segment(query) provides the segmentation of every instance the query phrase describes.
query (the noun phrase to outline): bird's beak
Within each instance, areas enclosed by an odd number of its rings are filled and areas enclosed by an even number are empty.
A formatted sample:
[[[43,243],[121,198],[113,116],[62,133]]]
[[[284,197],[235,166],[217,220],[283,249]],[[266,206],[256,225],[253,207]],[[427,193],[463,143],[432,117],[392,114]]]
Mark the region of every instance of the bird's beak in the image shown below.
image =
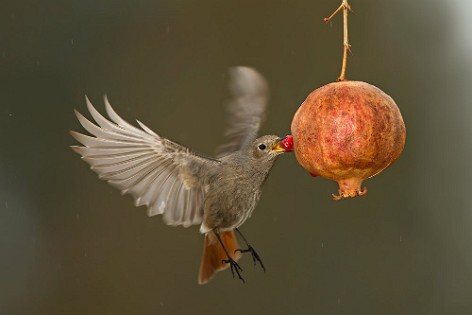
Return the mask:
[[[291,152],[293,149],[293,137],[289,135],[288,136],[281,138],[280,137],[277,141],[271,148],[272,151],[280,153],[285,152]]]

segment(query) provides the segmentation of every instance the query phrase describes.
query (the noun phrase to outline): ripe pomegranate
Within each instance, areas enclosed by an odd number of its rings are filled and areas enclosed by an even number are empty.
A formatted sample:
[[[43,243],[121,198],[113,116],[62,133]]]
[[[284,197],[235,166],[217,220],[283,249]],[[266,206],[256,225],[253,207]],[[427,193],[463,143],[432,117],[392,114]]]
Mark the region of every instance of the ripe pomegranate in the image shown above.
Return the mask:
[[[406,132],[404,123],[400,111],[392,98],[378,88],[365,82],[355,81],[342,81],[324,85],[312,92],[302,104],[294,116],[291,127],[294,144],[294,152],[299,163],[314,176],[320,176],[339,182],[339,195],[333,195],[335,200],[366,194],[366,189],[361,190],[362,181],[379,173],[395,161],[400,155],[405,144]]]

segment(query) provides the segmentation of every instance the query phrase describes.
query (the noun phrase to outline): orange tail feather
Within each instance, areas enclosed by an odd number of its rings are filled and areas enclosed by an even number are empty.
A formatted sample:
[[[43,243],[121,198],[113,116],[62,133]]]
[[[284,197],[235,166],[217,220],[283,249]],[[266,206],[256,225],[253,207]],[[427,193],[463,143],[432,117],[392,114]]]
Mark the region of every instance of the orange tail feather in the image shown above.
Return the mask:
[[[204,284],[211,280],[216,272],[227,269],[230,265],[222,261],[228,259],[227,255],[213,232],[205,233],[203,254],[198,281],[199,284]],[[234,231],[221,232],[220,235],[222,241],[226,249],[231,256],[231,258],[237,261],[242,254],[234,251],[239,248],[236,239]]]

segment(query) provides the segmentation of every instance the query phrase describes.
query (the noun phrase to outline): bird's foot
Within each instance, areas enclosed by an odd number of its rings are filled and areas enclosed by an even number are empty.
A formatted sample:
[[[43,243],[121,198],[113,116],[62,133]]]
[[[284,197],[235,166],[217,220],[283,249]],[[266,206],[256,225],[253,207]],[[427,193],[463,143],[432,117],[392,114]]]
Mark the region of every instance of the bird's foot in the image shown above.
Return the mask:
[[[235,252],[239,252],[244,253],[250,252],[251,253],[254,264],[255,265],[256,265],[258,261],[260,265],[264,271],[265,273],[266,269],[263,263],[258,254],[251,245],[248,244],[248,248],[246,249],[236,249]]]
[[[244,271],[243,270],[235,260],[230,257],[226,260],[221,260],[225,263],[226,263],[230,264],[230,268],[232,273],[233,278],[235,277],[235,273],[237,274],[240,280],[244,283],[245,283],[245,281],[243,277],[241,276],[240,272]]]

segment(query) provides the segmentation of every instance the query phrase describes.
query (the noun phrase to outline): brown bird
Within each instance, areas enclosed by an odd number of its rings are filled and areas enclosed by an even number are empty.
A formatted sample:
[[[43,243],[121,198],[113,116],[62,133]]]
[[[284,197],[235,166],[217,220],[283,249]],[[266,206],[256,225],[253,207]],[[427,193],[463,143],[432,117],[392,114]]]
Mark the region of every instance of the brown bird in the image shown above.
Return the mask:
[[[261,189],[277,157],[282,153],[292,149],[291,137],[280,138],[273,135],[268,135],[255,139],[263,118],[268,97],[268,87],[264,78],[253,69],[246,67],[235,67],[230,70],[230,88],[232,95],[228,105],[230,116],[229,127],[226,133],[228,140],[226,144],[220,148],[220,154],[215,158],[209,158],[195,153],[186,147],[159,136],[141,122],[137,121],[142,130],[130,124],[124,120],[114,111],[105,96],[105,107],[109,119],[102,116],[86,98],[87,107],[97,126],[75,110],[75,113],[80,123],[93,137],[71,131],[71,135],[84,146],[71,146],[91,167],[102,179],[121,190],[122,194],[132,194],[136,206],[147,205],[149,217],[162,213],[165,224],[189,226],[200,224],[200,232],[204,234],[204,249],[198,281],[201,284],[207,283],[216,272],[230,267],[234,278],[235,272],[244,283],[241,273],[242,269],[236,261],[240,258],[241,253],[250,252],[255,265],[257,260],[265,271],[259,256],[238,229],[251,215],[261,195]],[[234,232],[238,232],[247,246],[247,249],[239,249]]]

